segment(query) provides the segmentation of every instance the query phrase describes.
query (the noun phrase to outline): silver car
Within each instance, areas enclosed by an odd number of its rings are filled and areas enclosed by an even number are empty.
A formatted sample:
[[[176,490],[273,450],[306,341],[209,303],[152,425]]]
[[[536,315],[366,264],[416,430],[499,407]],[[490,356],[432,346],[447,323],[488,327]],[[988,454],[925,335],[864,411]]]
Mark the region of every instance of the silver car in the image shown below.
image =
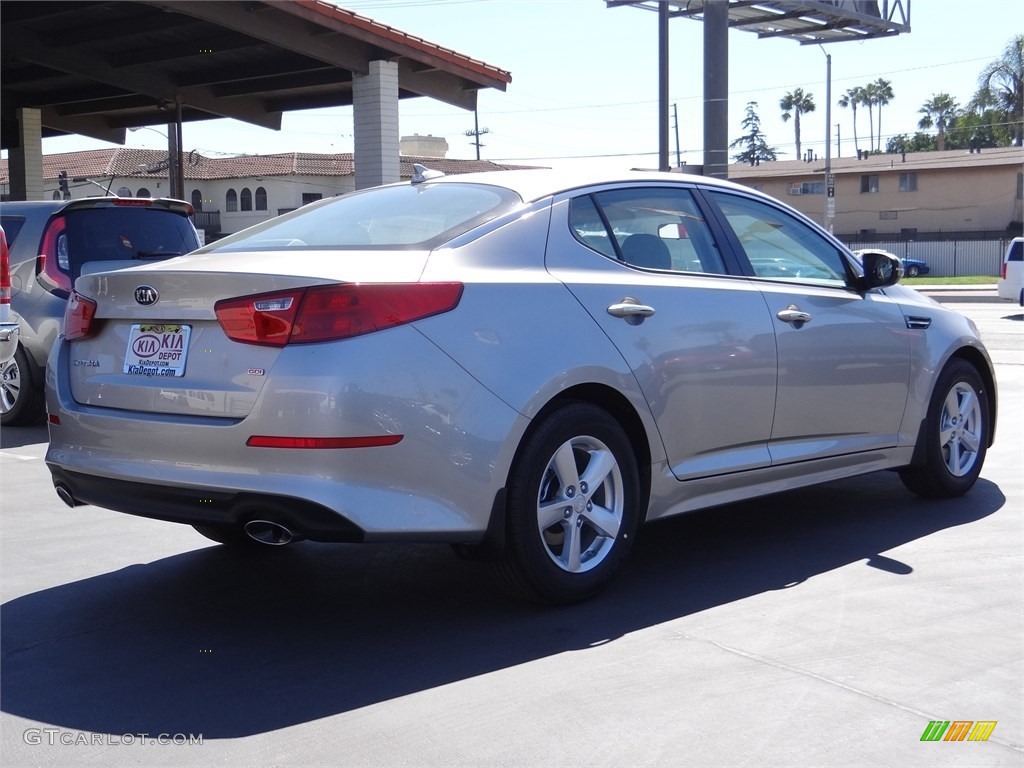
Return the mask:
[[[100,197],[72,200],[0,202],[0,221],[10,249],[10,322],[18,324],[18,337],[4,345],[10,357],[0,359],[0,423],[4,426],[26,425],[42,419],[44,402],[44,371],[48,355],[59,333],[65,306],[75,278],[84,273],[110,270],[179,255],[200,247],[196,231],[189,217],[194,212],[190,203],[169,199]]]
[[[490,559],[504,586],[526,598],[557,603],[589,598],[610,582],[645,521],[853,475],[896,468],[911,491],[933,497],[959,496],[975,483],[994,433],[996,393],[990,360],[971,321],[905,289],[887,291],[902,276],[899,260],[885,253],[866,254],[862,262],[815,224],[774,199],[735,184],[675,174],[636,173],[607,177],[528,170],[442,177],[422,172],[412,181],[318,202],[171,261],[79,278],[48,368],[49,468],[61,499],[189,525],[214,541],[237,546],[281,545],[296,540],[449,542],[461,553]]]

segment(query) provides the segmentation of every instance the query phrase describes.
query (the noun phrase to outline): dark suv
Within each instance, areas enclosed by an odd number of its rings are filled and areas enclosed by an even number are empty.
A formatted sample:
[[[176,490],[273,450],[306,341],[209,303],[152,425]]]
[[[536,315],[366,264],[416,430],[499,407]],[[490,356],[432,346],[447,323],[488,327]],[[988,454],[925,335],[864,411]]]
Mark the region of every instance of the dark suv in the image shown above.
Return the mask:
[[[184,254],[199,247],[198,235],[189,217],[193,212],[192,205],[179,200],[105,197],[66,201],[7,202],[0,204],[0,219],[10,251],[12,319],[19,323],[20,341],[12,359],[0,365],[0,425],[26,424],[40,418],[44,404],[43,391],[46,359],[61,329],[66,301],[76,278],[82,274],[123,268]]]

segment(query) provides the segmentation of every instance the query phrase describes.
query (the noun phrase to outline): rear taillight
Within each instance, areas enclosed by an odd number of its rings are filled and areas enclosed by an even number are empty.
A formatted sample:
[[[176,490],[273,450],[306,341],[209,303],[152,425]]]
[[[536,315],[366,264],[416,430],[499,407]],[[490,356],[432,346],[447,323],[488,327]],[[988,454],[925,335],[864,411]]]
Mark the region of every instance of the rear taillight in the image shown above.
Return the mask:
[[[1004,281],[1007,277],[1007,261],[1004,260],[1001,270],[1001,276]]]
[[[62,216],[57,216],[48,223],[43,237],[41,251],[37,259],[36,271],[40,282],[49,290],[65,298],[71,293],[71,271],[66,219]]]
[[[215,303],[215,312],[226,335],[235,341],[271,346],[284,346],[290,343],[311,343],[349,338],[408,323],[455,309],[461,299],[463,284],[455,282],[445,283],[366,284],[334,284],[223,300]]]
[[[64,335],[67,340],[73,340],[88,337],[92,332],[92,326],[96,311],[97,305],[95,301],[80,294],[76,291],[72,291],[65,310],[64,329]]]

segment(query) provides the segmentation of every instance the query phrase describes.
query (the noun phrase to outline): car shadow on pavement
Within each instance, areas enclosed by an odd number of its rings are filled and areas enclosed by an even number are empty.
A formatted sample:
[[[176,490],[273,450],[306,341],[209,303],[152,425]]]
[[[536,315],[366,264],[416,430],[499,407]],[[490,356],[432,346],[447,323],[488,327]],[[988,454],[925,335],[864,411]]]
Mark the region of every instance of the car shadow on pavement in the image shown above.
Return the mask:
[[[447,547],[426,545],[327,545],[304,543],[286,549],[239,553],[214,545],[16,598],[0,607],[2,638],[2,711],[68,729],[116,734],[202,734],[205,739],[242,737],[308,722],[569,651],[581,651],[655,625],[773,590],[796,587],[809,578],[860,561],[903,578],[914,566],[879,554],[910,541],[985,518],[1006,502],[996,485],[982,480],[963,500],[932,502],[910,496],[893,473],[879,473],[654,523],[643,531],[625,568],[607,592],[588,602],[556,609],[506,600],[487,577],[485,564],[457,560]]]
[[[45,422],[37,424],[16,427],[6,426],[0,429],[0,449],[8,449],[40,444],[46,445],[48,441],[47,426]]]

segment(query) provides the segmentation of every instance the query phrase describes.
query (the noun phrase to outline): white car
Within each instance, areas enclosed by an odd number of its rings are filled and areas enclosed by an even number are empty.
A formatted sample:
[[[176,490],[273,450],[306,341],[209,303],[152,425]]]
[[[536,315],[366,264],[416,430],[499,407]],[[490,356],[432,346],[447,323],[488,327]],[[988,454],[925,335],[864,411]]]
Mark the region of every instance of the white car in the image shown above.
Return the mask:
[[[1015,302],[1024,307],[1024,237],[1018,237],[1011,240],[1004,257],[1002,269],[1002,278],[998,284],[998,294],[1001,299]]]

